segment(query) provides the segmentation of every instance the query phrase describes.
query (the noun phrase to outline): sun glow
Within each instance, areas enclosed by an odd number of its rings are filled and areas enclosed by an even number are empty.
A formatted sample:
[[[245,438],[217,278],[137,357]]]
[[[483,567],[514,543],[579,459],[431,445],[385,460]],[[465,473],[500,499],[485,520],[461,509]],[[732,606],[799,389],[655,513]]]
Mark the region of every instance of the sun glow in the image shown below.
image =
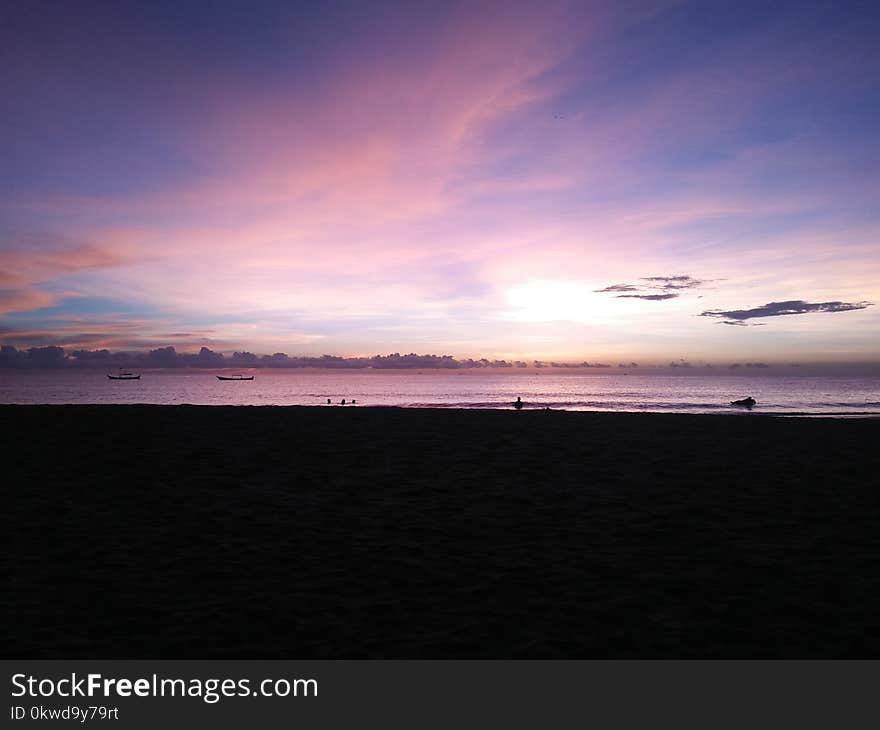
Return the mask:
[[[611,321],[620,317],[619,301],[616,307],[609,304],[609,297],[595,292],[595,286],[588,283],[559,280],[534,280],[509,288],[506,293],[506,301],[511,309],[505,312],[505,318],[528,322],[551,322],[558,321],[597,324]]]

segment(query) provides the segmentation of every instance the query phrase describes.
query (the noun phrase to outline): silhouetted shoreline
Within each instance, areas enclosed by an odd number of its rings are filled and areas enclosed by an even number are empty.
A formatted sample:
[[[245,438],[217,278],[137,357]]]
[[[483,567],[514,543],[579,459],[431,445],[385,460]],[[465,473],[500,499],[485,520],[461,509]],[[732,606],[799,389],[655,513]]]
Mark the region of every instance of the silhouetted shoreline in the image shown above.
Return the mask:
[[[872,657],[880,653],[880,588],[878,584],[880,423],[877,419],[736,418],[705,415],[373,408],[112,406],[1,406],[8,534],[7,589],[3,594],[5,656],[21,658],[278,658],[725,657]]]

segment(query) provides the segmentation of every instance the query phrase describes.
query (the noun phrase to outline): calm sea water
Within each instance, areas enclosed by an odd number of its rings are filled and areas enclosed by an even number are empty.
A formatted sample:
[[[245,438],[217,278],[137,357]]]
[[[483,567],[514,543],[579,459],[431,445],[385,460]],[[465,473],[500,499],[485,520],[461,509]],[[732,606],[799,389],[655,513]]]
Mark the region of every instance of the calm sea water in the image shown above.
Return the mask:
[[[743,413],[729,406],[729,401],[750,395],[758,401],[753,413],[854,416],[859,415],[880,415],[880,378],[811,377],[666,376],[607,374],[503,374],[445,372],[315,371],[277,370],[254,370],[255,381],[232,382],[216,380],[216,371],[179,370],[143,371],[141,381],[112,381],[100,370],[54,371],[0,371],[0,404],[120,404],[131,403],[215,405],[325,405],[328,397],[336,406],[343,398],[360,406],[388,405],[406,407],[461,408],[507,408],[520,395],[529,407],[589,411],[624,411],[702,413]]]

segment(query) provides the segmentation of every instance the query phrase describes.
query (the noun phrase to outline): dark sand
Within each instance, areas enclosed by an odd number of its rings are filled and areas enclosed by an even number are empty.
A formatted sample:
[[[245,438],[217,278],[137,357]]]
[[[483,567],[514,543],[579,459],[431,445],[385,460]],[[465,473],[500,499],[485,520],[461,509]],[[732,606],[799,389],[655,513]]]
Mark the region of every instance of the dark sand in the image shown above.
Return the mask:
[[[880,649],[880,420],[828,420],[755,417],[337,408],[90,406],[2,407],[3,501],[8,542],[2,608],[3,656],[21,658],[226,658],[725,657],[879,657]]]

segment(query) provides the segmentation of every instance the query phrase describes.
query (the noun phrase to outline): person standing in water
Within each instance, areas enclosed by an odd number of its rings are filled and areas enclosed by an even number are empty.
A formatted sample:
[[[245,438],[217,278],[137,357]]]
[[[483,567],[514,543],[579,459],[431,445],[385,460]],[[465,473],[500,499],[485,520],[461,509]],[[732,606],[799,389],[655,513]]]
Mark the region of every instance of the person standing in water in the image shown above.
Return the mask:
[[[513,404],[515,409],[520,410],[522,409],[524,404],[521,400],[521,397],[518,396],[516,402]]]

